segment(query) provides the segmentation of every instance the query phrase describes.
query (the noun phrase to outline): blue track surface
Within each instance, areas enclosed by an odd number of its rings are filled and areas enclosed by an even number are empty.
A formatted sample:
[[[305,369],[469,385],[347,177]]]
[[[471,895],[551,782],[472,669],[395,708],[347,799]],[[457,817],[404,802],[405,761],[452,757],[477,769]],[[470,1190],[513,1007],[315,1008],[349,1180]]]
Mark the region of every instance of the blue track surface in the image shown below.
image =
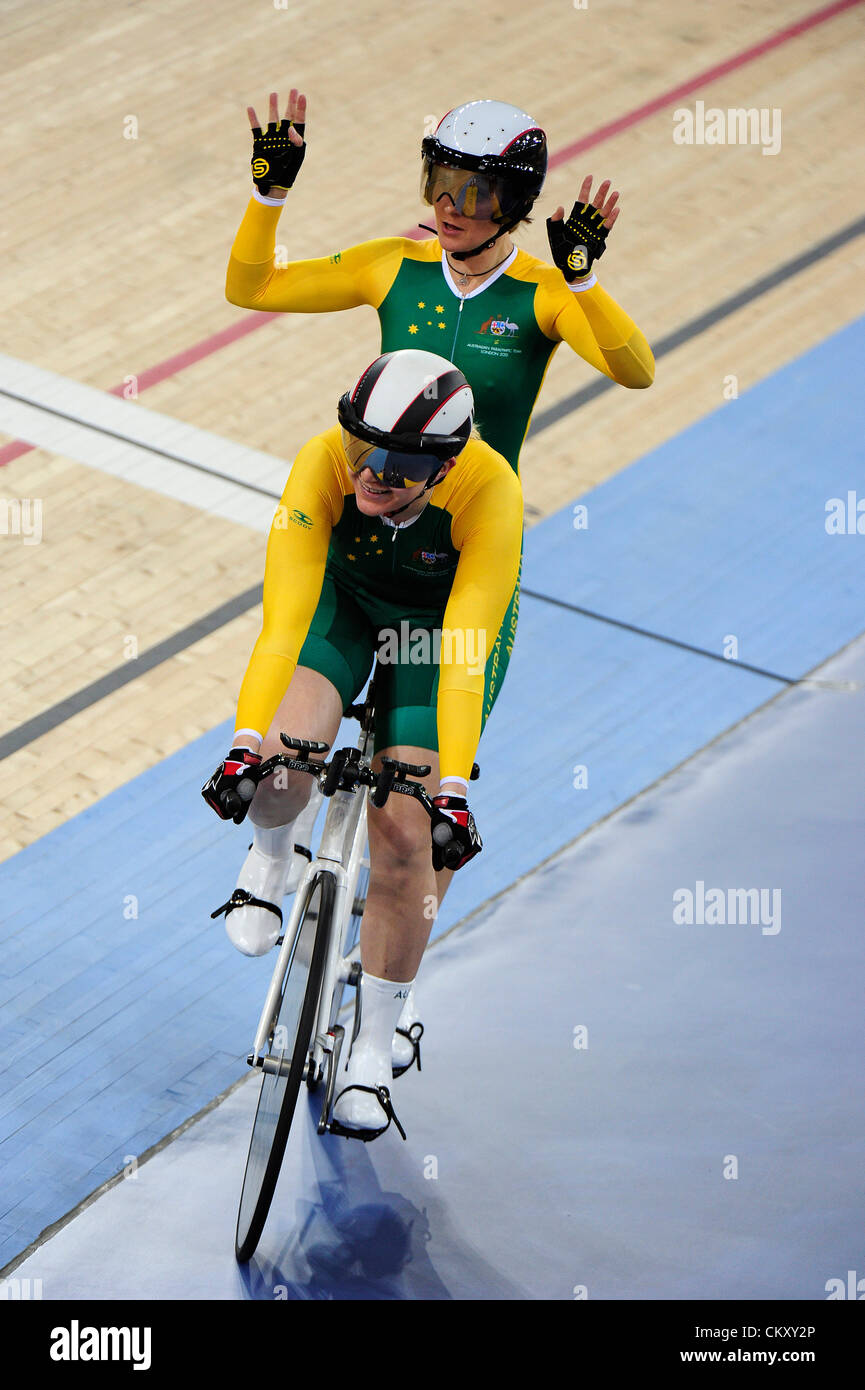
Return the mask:
[[[865,958],[861,848],[865,826],[859,762],[849,754],[865,740],[865,688],[852,693],[798,688],[743,722],[458,928],[424,962],[419,994],[424,1021],[423,1067],[392,1083],[407,1143],[392,1130],[370,1146],[315,1132],[321,1095],[301,1101],[263,1238],[250,1264],[239,1270],[233,1256],[234,1222],[259,1084],[251,1076],[215,1109],[87,1208],[15,1271],[46,1299],[466,1300],[587,1299],[821,1300],[831,1281],[862,1267],[865,1118],[862,1110],[861,983]],[[677,921],[674,909],[684,888],[698,897],[713,889],[765,891],[719,921]],[[865,637],[824,668],[826,677],[865,683]]]
[[[247,840],[207,815],[197,790],[226,747],[232,729],[226,723],[0,866],[4,918],[0,991],[3,1092],[0,1098],[0,1264],[10,1259],[51,1222],[240,1076],[272,963],[236,957],[208,912],[230,892]],[[575,530],[571,506],[527,533],[524,586],[719,653],[734,636],[740,660],[797,678],[853,639],[865,626],[865,537],[826,534],[826,503],[862,485],[861,433],[848,382],[865,370],[865,323],[861,320],[581,499],[588,509],[588,529]],[[775,681],[524,596],[509,676],[478,755],[484,773],[472,800],[487,848],[470,872],[457,876],[436,927],[437,935],[784,688]]]

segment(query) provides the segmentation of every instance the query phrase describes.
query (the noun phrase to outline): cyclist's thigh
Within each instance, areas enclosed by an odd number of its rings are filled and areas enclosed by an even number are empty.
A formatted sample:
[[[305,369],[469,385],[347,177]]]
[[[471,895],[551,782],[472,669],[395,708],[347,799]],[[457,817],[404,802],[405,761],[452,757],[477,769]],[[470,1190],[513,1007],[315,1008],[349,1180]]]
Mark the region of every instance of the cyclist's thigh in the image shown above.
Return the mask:
[[[279,737],[281,731],[294,737],[332,744],[340,726],[343,710],[340,694],[329,679],[316,670],[298,664],[287,690],[279,706],[262,745],[262,756],[266,758],[277,752],[288,752]]]
[[[406,619],[411,640],[408,644],[401,642],[396,660],[386,660],[382,651],[376,671],[376,698],[375,743],[376,752],[395,747],[408,747],[431,750],[438,755],[437,706],[439,669],[433,633],[441,630],[436,621],[430,622],[426,615],[410,614]],[[416,758],[404,759],[417,762]]]
[[[279,739],[280,730],[300,738],[334,743],[344,711],[362,689],[371,667],[374,653],[364,616],[350,596],[326,574],[320,598],[307,635],[299,654],[298,665],[267,734],[262,751],[264,756],[285,750]]]

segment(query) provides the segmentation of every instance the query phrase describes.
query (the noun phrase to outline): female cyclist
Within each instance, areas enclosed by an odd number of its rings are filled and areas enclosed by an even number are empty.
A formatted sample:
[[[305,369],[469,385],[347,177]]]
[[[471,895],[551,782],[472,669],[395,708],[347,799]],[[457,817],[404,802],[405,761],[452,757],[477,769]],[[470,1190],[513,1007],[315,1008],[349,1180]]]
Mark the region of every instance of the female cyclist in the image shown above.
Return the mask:
[[[466,799],[468,780],[490,702],[490,653],[517,580],[522,536],[522,492],[510,464],[472,431],[473,399],[464,375],[447,360],[425,351],[405,349],[378,357],[338,404],[339,424],[306,443],[294,463],[269,536],[264,586],[264,623],[241,687],[232,749],[202,791],[222,818],[220,796],[280,748],[279,731],[333,744],[344,710],[364,688],[384,630],[427,634],[429,651],[439,633],[440,661],[416,663],[407,652],[378,668],[376,696],[376,756],[431,765],[427,785],[439,808],[453,820],[463,853],[458,869],[479,851],[480,843]],[[370,880],[361,932],[359,1025],[333,1112],[337,1123],[360,1138],[373,1138],[390,1123],[391,1045],[432,927],[426,904],[440,896],[441,853],[432,845],[428,818],[410,797],[390,797],[383,808],[369,807]],[[250,807],[257,840],[265,847],[293,823],[309,797],[310,777],[296,773],[260,781]],[[277,901],[240,888],[224,906],[228,936],[246,954],[261,954],[275,943],[283,918]]]

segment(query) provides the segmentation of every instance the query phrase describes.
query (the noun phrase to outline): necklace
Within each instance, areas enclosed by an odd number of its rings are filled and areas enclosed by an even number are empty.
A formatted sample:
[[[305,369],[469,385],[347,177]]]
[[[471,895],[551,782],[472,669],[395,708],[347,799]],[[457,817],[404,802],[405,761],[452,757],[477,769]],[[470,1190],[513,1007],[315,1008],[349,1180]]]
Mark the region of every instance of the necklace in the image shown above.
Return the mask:
[[[497,268],[507,260],[512,253],[513,248],[499,262],[488,270],[481,272],[473,273],[457,270],[451,263],[446,253],[446,258],[448,266],[460,286],[466,286],[471,278],[481,278],[489,275]]]

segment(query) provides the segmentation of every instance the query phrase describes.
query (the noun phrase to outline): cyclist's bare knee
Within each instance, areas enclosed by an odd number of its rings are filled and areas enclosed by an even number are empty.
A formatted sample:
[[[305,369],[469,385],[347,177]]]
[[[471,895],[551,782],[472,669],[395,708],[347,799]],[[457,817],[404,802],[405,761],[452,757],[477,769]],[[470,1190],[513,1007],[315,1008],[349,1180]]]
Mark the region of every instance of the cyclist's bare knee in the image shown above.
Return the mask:
[[[277,753],[289,753],[279,737],[282,732],[290,736],[331,745],[338,731],[342,715],[342,700],[337,690],[327,678],[310,668],[298,666],[263,741],[261,749],[262,758],[266,759]],[[280,768],[259,784],[250,811],[251,820],[263,828],[270,828],[287,823],[299,815],[308,802],[312,789],[312,780],[308,774]]]
[[[289,823],[297,817],[307,804],[312,788],[311,778],[308,774],[293,772],[288,769],[278,769],[276,773],[262,781],[257,788],[249,813],[251,820],[263,828],[272,828]]]
[[[369,806],[368,825],[371,852],[379,862],[385,860],[395,868],[404,865],[409,866],[424,849],[429,853],[429,821],[422,808],[411,803],[409,799],[393,795],[382,809]]]
[[[422,807],[413,798],[392,794],[382,808],[369,807],[368,822],[371,852],[386,860],[392,869],[413,866],[421,856],[429,857],[431,853],[429,819]],[[422,780],[430,796],[437,792],[439,784],[437,755],[430,750],[406,746],[383,749],[376,757],[373,767],[381,767],[380,758],[386,756],[416,765],[430,765],[431,773]]]

